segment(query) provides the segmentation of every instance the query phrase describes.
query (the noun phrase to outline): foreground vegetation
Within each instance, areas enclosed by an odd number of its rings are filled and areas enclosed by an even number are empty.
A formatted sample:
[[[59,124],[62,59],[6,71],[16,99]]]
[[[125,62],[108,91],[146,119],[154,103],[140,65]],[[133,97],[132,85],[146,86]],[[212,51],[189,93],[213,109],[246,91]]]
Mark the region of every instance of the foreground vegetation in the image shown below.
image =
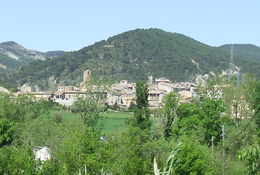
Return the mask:
[[[99,103],[97,95],[95,99],[87,96],[87,100],[79,99],[73,108],[65,109],[74,113],[61,112],[62,108],[50,102],[43,100],[36,100],[31,97],[25,96],[14,97],[8,94],[0,93],[0,174],[78,174],[85,171],[85,166],[89,174],[196,174],[221,174],[223,170],[222,125],[226,128],[225,134],[226,174],[256,174],[260,172],[259,158],[260,154],[259,145],[260,111],[260,85],[254,76],[248,75],[237,89],[233,80],[227,80],[217,77],[209,81],[207,86],[198,88],[199,94],[190,104],[180,103],[176,93],[172,92],[164,98],[163,108],[159,111],[148,111],[147,88],[146,83],[137,83],[137,103],[133,115],[126,114],[118,116],[113,112],[104,112],[103,106]],[[47,146],[51,151],[51,159],[44,162],[36,161],[32,150],[37,146]],[[152,130],[151,112],[162,118],[157,119]],[[117,119],[119,125],[114,129],[111,125]],[[119,121],[121,117],[124,121]],[[212,136],[214,140],[212,146]]]

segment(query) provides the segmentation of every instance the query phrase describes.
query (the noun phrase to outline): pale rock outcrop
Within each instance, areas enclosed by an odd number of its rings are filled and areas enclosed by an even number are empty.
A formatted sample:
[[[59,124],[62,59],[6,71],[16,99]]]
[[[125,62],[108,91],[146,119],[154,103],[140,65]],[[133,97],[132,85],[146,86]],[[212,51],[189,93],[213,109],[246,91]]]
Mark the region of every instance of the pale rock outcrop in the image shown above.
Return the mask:
[[[0,92],[10,93],[10,91],[9,90],[5,88],[0,86]]]
[[[32,87],[28,85],[30,84],[26,83],[24,84],[20,87],[20,89],[21,91],[26,92],[32,92]]]

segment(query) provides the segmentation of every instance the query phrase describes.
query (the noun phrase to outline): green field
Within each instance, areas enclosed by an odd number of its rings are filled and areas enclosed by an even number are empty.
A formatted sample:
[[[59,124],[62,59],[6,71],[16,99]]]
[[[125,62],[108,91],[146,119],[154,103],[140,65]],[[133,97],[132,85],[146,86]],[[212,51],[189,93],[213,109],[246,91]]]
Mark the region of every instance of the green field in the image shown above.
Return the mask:
[[[126,113],[120,112],[116,112],[108,111],[102,114],[102,115],[105,119],[104,128],[104,132],[107,133],[117,129],[118,130],[124,130],[126,127],[126,120],[134,116],[133,115],[133,114]]]
[[[118,130],[118,131],[122,131],[127,128],[126,124],[126,120],[134,116],[130,113],[118,112],[111,111],[107,111],[103,113],[102,112],[101,116],[104,117],[104,127],[103,132],[106,133],[110,133],[110,132]],[[53,116],[58,113],[58,114],[62,115],[63,121],[65,122],[69,121],[73,118],[75,117],[79,117],[77,114],[64,112],[58,111],[50,111],[50,114]],[[153,130],[154,128],[154,123],[159,119],[151,117],[153,124],[151,129]]]

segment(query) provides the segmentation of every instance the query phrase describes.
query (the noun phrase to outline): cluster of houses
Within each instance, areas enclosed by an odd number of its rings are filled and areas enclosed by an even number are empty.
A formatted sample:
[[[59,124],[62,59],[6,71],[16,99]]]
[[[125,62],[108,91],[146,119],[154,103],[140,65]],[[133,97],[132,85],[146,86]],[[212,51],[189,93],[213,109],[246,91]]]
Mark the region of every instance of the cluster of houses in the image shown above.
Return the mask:
[[[196,94],[195,90],[196,86],[194,83],[187,83],[189,82],[181,83],[173,83],[169,79],[163,78],[156,79],[153,83],[153,77],[149,77],[148,79],[149,107],[150,109],[161,108],[163,98],[168,94],[173,91],[177,92],[181,102],[187,102]],[[87,70],[84,73],[83,83],[82,83],[80,88],[75,87],[71,86],[58,86],[57,91],[35,92],[29,93],[37,98],[42,98],[51,100],[62,105],[69,106],[73,105],[77,98],[82,98],[86,97],[87,93],[86,87],[84,87],[84,82],[89,81],[91,75],[91,71]],[[114,84],[105,91],[106,102],[108,106],[116,105],[121,108],[127,108],[130,106],[131,102],[135,103],[136,93],[136,83],[130,83],[126,80],[123,80],[119,83]]]
[[[195,94],[195,84],[191,83],[173,83],[169,80],[165,78],[158,78],[160,79],[155,79],[155,82],[152,81],[148,82],[148,94],[149,108],[151,109],[160,108],[162,105],[163,98],[168,94],[173,91],[177,92],[181,102],[189,102],[189,101]],[[127,108],[130,106],[131,102],[135,102],[136,94],[136,84],[134,83],[130,83],[129,84],[127,80],[122,80],[121,82],[117,84],[113,84],[111,87],[111,92],[115,92],[113,94],[109,94],[107,100],[108,98],[108,105],[114,105],[116,102],[118,106],[123,108]]]

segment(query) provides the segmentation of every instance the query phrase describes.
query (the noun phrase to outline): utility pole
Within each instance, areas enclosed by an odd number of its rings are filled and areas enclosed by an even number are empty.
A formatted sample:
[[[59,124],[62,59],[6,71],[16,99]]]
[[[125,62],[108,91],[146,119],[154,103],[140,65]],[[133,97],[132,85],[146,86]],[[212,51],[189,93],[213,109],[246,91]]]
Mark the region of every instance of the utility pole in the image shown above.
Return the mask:
[[[225,159],[226,159],[225,156],[225,128],[223,124],[222,128],[222,132],[223,144],[223,175],[225,175],[226,164]]]
[[[214,136],[212,136],[212,163],[213,173],[214,171]]]
[[[237,82],[236,86],[238,89],[240,82],[239,81],[240,75],[239,71],[238,69],[237,78]]]
[[[234,72],[234,67],[233,52],[233,45],[231,45],[230,61],[228,76],[229,81],[230,80]]]

